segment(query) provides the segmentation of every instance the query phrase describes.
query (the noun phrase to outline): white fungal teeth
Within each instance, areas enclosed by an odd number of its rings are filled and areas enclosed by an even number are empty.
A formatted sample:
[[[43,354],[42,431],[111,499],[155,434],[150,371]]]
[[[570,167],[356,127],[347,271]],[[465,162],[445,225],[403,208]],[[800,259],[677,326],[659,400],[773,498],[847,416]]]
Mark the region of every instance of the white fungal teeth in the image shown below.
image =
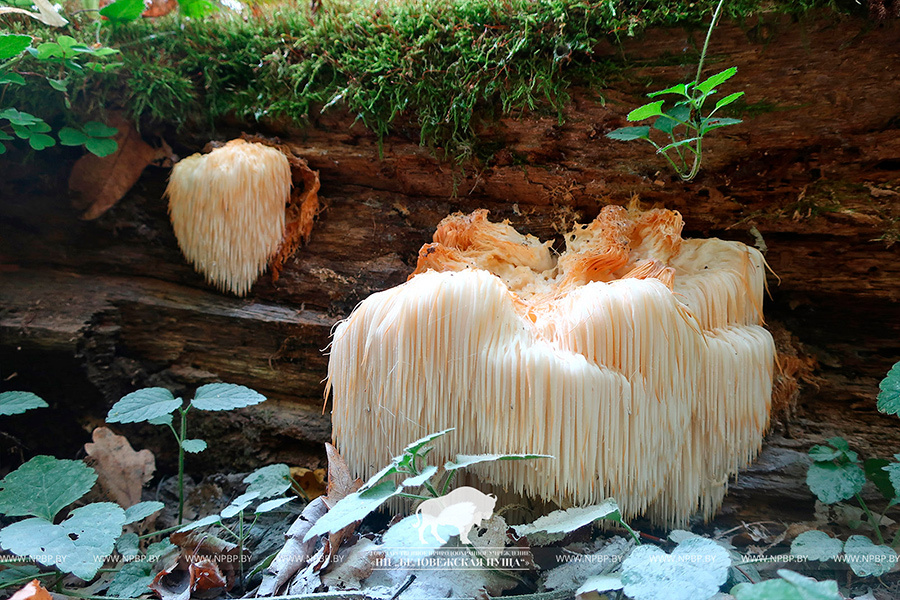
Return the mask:
[[[333,391],[333,438],[351,468],[364,478],[386,463],[397,450],[418,437],[450,427],[457,429],[432,452],[431,464],[441,464],[457,453],[541,453],[556,456],[554,461],[490,463],[475,469],[480,478],[513,491],[567,505],[595,503],[614,495],[626,518],[644,513],[661,525],[682,525],[698,508],[707,519],[720,507],[728,480],[755,457],[768,423],[775,349],[771,335],[761,327],[764,275],[761,253],[740,243],[717,240],[682,240],[679,213],[606,207],[590,226],[578,226],[566,237],[567,251],[554,263],[547,244],[486,220],[486,211],[448,217],[439,225],[434,244],[423,248],[415,275],[405,284],[370,296],[334,332],[326,389]]]
[[[266,271],[268,263],[281,244],[285,227],[285,206],[289,198],[291,183],[290,166],[286,157],[276,149],[237,138],[205,155],[195,154],[180,161],[174,166],[166,192],[169,199],[169,212],[177,240],[186,259],[218,289],[244,297],[259,276]]]

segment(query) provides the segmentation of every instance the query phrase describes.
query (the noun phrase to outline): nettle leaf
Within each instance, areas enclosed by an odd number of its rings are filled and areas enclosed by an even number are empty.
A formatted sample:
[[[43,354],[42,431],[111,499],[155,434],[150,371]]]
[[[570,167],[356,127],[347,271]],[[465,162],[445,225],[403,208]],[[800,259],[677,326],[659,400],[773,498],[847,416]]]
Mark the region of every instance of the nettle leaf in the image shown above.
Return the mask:
[[[4,34],[0,36],[0,61],[6,61],[19,55],[27,49],[30,45],[32,40],[31,36],[19,34]]]
[[[31,409],[48,407],[48,404],[40,397],[30,392],[18,391],[0,392],[0,415],[4,416],[23,413]]]
[[[628,113],[626,117],[627,121],[638,121],[652,117],[663,115],[662,108],[664,101],[662,100],[656,102],[650,103],[637,108]]]
[[[129,532],[128,533],[124,533],[116,540],[115,547],[117,552],[127,559],[138,556],[140,553],[140,539],[137,533]]]
[[[770,580],[754,584],[742,583],[732,588],[730,593],[738,600],[843,600],[843,596],[839,593],[837,583],[833,581],[818,582],[814,579],[781,568],[777,573],[783,578]]]
[[[86,150],[101,158],[115,153],[118,149],[118,144],[115,140],[107,138],[89,138],[84,145]]]
[[[650,126],[638,126],[636,127],[628,127],[620,128],[606,134],[608,138],[620,141],[629,141],[639,139],[649,139]]]
[[[827,462],[816,462],[809,466],[806,482],[810,489],[820,501],[826,504],[833,504],[851,498],[859,492],[865,483],[865,474],[860,466],[854,463],[838,465]]]
[[[256,405],[266,400],[265,396],[246,387],[237,384],[216,383],[204,385],[198,388],[194,398],[191,402],[191,406],[203,411],[224,411]]]
[[[534,454],[494,454],[464,455],[461,454],[456,456],[455,462],[448,462],[443,466],[447,470],[455,470],[467,467],[478,463],[500,461],[527,460],[541,458],[556,458],[552,455]]]
[[[691,107],[687,105],[678,105],[667,111],[664,116],[657,119],[652,127],[667,134],[671,134],[677,126],[682,125],[677,121],[686,122],[690,117]]]
[[[259,497],[258,492],[246,492],[233,500],[226,508],[221,511],[220,515],[222,519],[229,519],[239,514],[250,505],[253,501]]]
[[[809,560],[825,561],[833,559],[840,555],[843,549],[843,542],[830,536],[824,532],[816,530],[811,530],[802,533],[795,538],[791,545],[790,555],[806,557]]]
[[[419,475],[407,478],[400,484],[404,487],[416,487],[421,486],[438,472],[437,466],[429,465],[423,469]]]
[[[402,488],[390,481],[384,481],[368,489],[351,493],[339,501],[311,527],[304,537],[304,542],[308,541],[319,535],[336,532],[353,523],[361,520],[381,506],[388,499],[400,493]]]
[[[292,498],[276,498],[278,499],[269,500],[258,505],[254,512],[258,514],[269,512],[278,508],[292,501]]]
[[[286,492],[291,487],[290,474],[290,468],[284,464],[275,464],[260,468],[243,479],[243,483],[248,484],[247,492],[256,492],[260,498],[269,498],[280,495]]]
[[[658,91],[646,94],[649,97],[654,97],[665,94],[675,94],[687,97],[687,84],[677,84],[663,90]]]
[[[185,439],[187,440],[182,440],[181,445],[183,449],[187,452],[192,453],[199,453],[204,451],[207,447],[207,442],[201,439]]]
[[[703,93],[705,95],[711,93],[712,90],[735,75],[737,71],[737,67],[732,67],[710,77],[701,83],[697,85],[696,89]]]
[[[20,556],[27,556],[40,563],[59,568],[62,572],[70,573],[86,581],[92,579],[103,565],[107,556],[111,553],[124,525],[125,513],[117,504],[107,502],[90,504],[73,510],[69,517],[58,526],[43,518],[32,518],[14,523],[0,531],[0,546]]]
[[[891,368],[884,379],[879,384],[880,391],[877,397],[877,407],[880,412],[893,415],[900,415],[900,362],[896,362]]]
[[[889,571],[898,561],[898,554],[891,548],[884,545],[876,545],[867,537],[860,535],[854,535],[849,537],[844,546],[844,559],[856,575],[861,577],[870,576],[879,576]]]
[[[618,505],[614,499],[610,498],[597,505],[585,507],[576,507],[564,510],[557,510],[539,518],[530,524],[512,526],[517,536],[522,537],[536,532],[559,533],[568,533],[576,530],[599,519],[607,519],[620,523],[621,519]]]
[[[456,428],[449,428],[442,431],[427,435],[407,445],[403,450],[401,456],[408,454],[416,454],[425,446],[432,441],[447,434]]]
[[[886,459],[871,458],[864,461],[863,468],[866,476],[879,490],[885,499],[891,500],[898,495],[894,486],[886,469],[891,463]]]
[[[60,510],[84,496],[91,488],[97,479],[97,473],[81,461],[69,460],[62,460],[49,456],[40,455],[33,458],[0,480],[0,513],[10,516],[33,516],[52,521]]]
[[[636,600],[705,600],[715,595],[726,581],[731,563],[730,555],[722,546],[706,538],[696,537],[683,541],[669,554],[654,546],[648,545],[637,546],[622,564],[622,579],[625,594]]]
[[[206,526],[220,523],[222,518],[217,514],[213,514],[183,526],[176,532],[182,533]]]
[[[890,482],[895,490],[900,490],[900,463],[894,462],[883,467],[883,470],[887,472]],[[895,455],[895,459],[900,460],[900,454]]]
[[[40,568],[31,565],[17,566],[8,566],[0,572],[0,588],[3,588],[25,584],[35,578],[40,572]]]
[[[165,508],[165,506],[162,502],[154,501],[146,501],[133,505],[125,510],[126,524],[134,523],[142,520]]]
[[[182,399],[174,397],[169,390],[159,387],[141,389],[126,395],[111,408],[106,419],[107,423],[137,423],[159,418],[174,411],[182,406]]]
[[[144,0],[117,0],[100,10],[100,14],[115,23],[122,23],[132,21],[140,17],[145,9]]]
[[[739,124],[743,121],[741,119],[723,118],[713,117],[715,118],[707,118],[702,121],[700,132],[701,136],[712,130],[723,127],[733,125]]]
[[[111,582],[107,591],[106,595],[110,597],[129,598],[136,598],[150,591],[149,586],[152,582],[154,578],[153,567],[151,563],[144,561],[134,561],[125,564],[116,574]]]

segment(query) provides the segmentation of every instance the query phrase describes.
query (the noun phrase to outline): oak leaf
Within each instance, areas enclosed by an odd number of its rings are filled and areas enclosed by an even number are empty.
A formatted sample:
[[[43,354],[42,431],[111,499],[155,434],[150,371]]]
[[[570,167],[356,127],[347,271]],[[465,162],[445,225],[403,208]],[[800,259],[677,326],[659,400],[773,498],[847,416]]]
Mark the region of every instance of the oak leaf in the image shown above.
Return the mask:
[[[85,444],[85,450],[89,457],[88,461],[98,473],[98,481],[101,488],[108,497],[124,508],[128,508],[141,501],[142,486],[151,479],[155,468],[155,459],[153,453],[148,450],[135,451],[124,436],[117,435],[106,427],[97,427],[92,434],[93,442]]]

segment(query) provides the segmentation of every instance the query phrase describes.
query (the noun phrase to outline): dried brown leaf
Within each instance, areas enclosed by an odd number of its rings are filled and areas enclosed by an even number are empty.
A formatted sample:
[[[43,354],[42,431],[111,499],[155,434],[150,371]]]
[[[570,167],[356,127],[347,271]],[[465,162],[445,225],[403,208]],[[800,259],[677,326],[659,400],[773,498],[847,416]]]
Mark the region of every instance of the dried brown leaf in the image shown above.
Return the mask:
[[[88,461],[98,473],[98,482],[103,493],[122,507],[127,508],[141,501],[142,486],[151,479],[155,468],[155,459],[153,453],[147,449],[135,451],[124,436],[117,435],[106,427],[97,427],[92,434],[93,442],[85,444],[85,450],[89,456]]]
[[[268,568],[258,591],[257,596],[270,596],[278,593],[287,582],[302,568],[306,565],[317,544],[317,539],[303,541],[306,534],[319,518],[329,511],[324,496],[320,496],[308,504],[286,534],[286,544],[278,553]]]
[[[114,138],[118,144],[118,150],[112,154],[101,158],[88,152],[74,164],[69,180],[69,190],[80,194],[81,198],[75,204],[76,208],[86,209],[81,218],[88,220],[97,218],[118,202],[135,184],[146,166],[158,157],[158,151],[143,141],[130,122],[120,115],[113,113],[108,119],[109,125],[118,128],[118,132]]]
[[[11,596],[9,600],[52,600],[52,597],[48,590],[43,587],[37,579],[34,579]]]
[[[302,467],[293,467],[290,469],[291,477],[299,486],[306,498],[311,500],[323,495],[326,493],[326,469],[310,469]]]
[[[244,548],[242,557],[241,548],[235,544],[196,530],[172,534],[170,538],[171,542],[182,549],[182,557],[186,563],[190,577],[190,584],[193,592],[200,592],[210,590],[231,590],[239,578],[241,561],[246,562],[249,558],[249,552]]]

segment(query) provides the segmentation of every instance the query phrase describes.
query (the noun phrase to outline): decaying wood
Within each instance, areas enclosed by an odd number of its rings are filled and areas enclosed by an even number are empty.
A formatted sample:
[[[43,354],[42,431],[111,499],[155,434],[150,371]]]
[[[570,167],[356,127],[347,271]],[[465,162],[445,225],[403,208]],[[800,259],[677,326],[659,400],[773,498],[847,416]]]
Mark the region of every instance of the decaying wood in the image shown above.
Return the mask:
[[[25,170],[4,181],[0,210],[0,304],[0,357],[5,390],[40,379],[40,367],[18,358],[39,351],[68,352],[105,405],[94,407],[97,415],[122,394],[141,386],[165,384],[190,394],[192,386],[216,379],[249,385],[274,400],[239,414],[235,423],[216,421],[209,426],[226,440],[246,439],[240,447],[216,446],[238,465],[273,459],[298,462],[297,456],[317,453],[330,435],[321,397],[330,327],[369,294],[403,282],[413,269],[418,249],[430,240],[436,224],[452,211],[488,208],[493,219],[508,219],[518,229],[544,238],[557,236],[575,221],[589,222],[607,202],[624,203],[635,193],[646,203],[679,210],[686,220],[686,236],[717,236],[765,246],[772,271],[767,315],[805,348],[785,364],[807,378],[796,413],[778,423],[760,462],[740,478],[724,511],[740,518],[754,515],[789,489],[798,510],[810,511],[813,499],[802,486],[804,451],[827,435],[844,434],[863,455],[891,456],[899,447],[896,420],[878,415],[873,406],[878,381],[900,354],[900,243],[900,170],[900,24],[823,17],[792,22],[787,16],[721,26],[714,35],[708,69],[739,67],[727,91],[746,90],[745,123],[710,134],[700,178],[686,185],[670,174],[649,146],[611,141],[604,134],[626,124],[624,114],[644,101],[643,94],[692,77],[693,64],[671,66],[670,58],[698,45],[702,33],[673,29],[653,32],[605,52],[627,59],[630,69],[592,90],[573,90],[565,121],[538,115],[509,118],[485,127],[480,140],[495,151],[485,163],[454,167],[418,145],[418,135],[388,137],[379,156],[378,140],[347,115],[328,113],[304,129],[272,122],[270,129],[320,176],[323,207],[307,245],[286,262],[277,281],[264,274],[245,300],[228,298],[209,288],[181,257],[161,198],[167,171],[151,167],[128,196],[96,221],[85,222],[53,193],[35,193]],[[208,142],[206,134],[187,134],[178,142],[190,152]],[[62,391],[47,391],[50,402],[63,403]],[[815,384],[807,370],[816,363]]]

